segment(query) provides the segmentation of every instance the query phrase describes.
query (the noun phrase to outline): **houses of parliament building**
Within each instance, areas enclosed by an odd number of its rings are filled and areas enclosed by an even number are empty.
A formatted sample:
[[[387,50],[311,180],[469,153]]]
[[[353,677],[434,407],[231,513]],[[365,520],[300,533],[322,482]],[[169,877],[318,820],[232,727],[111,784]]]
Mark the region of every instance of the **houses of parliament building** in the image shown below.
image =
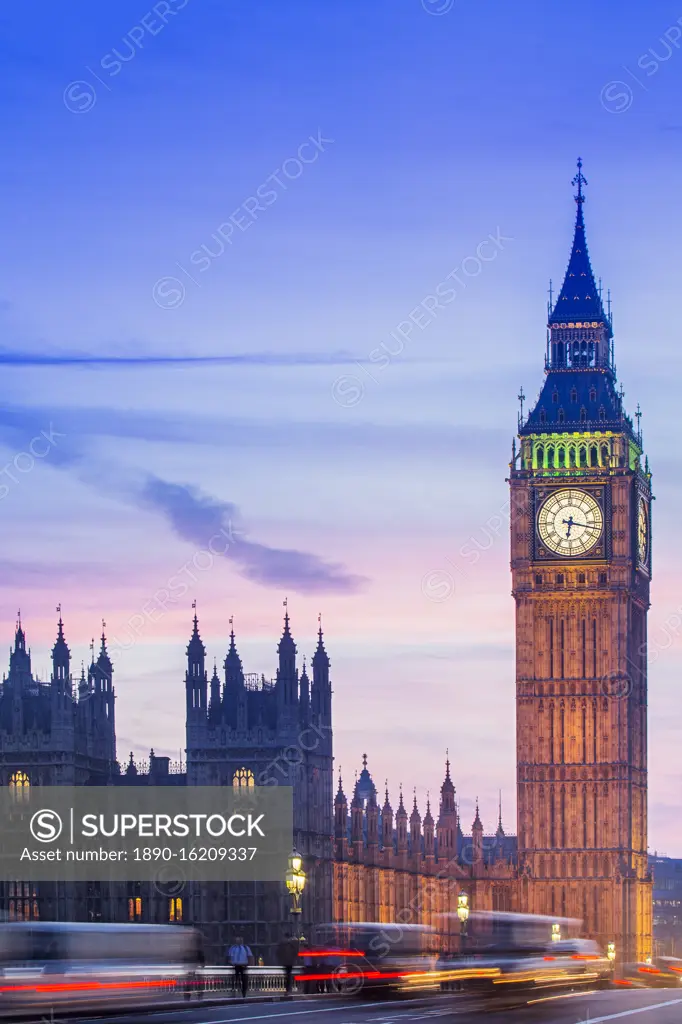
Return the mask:
[[[520,416],[509,469],[511,565],[516,628],[517,832],[507,836],[501,818],[487,834],[477,810],[470,828],[461,822],[449,759],[445,761],[439,798],[420,810],[415,796],[400,793],[394,810],[387,790],[378,792],[366,756],[351,788],[333,778],[331,670],[321,627],[309,668],[299,664],[287,609],[272,681],[245,673],[232,629],[222,667],[209,678],[196,611],[187,648],[186,697],[186,765],[175,765],[152,752],[146,765],[117,761],[113,670],[103,633],[99,653],[76,680],[60,613],[49,682],[34,677],[23,625],[18,621],[8,672],[0,688],[0,784],[16,788],[38,785],[288,785],[294,791],[294,844],[304,858],[308,882],[303,901],[304,928],[332,920],[432,923],[446,946],[453,946],[458,893],[466,890],[472,910],[516,910],[582,919],[584,934],[616,945],[620,958],[641,961],[652,952],[651,882],[647,858],[647,695],[646,628],[651,572],[651,478],[638,425],[627,415],[616,379],[612,325],[589,261],[584,224],[585,182],[580,161],[575,182],[577,213],[569,263],[558,297],[550,302],[544,384],[533,408]],[[0,882],[0,910],[10,919],[138,920],[193,923],[204,931],[211,956],[218,957],[237,931],[258,955],[270,956],[290,913],[285,888],[275,883],[47,884]]]

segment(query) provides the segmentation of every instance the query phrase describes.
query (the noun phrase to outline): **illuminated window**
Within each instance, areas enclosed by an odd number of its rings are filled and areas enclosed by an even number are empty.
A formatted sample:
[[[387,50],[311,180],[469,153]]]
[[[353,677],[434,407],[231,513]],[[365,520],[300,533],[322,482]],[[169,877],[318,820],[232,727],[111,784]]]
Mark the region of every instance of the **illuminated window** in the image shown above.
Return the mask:
[[[183,919],[183,903],[182,898],[178,897],[169,899],[169,922],[174,922],[181,923]]]
[[[233,777],[233,789],[239,789],[246,788],[250,789],[255,787],[255,779],[254,774],[250,769],[244,768],[240,768],[235,773]]]
[[[23,882],[9,882],[8,891],[9,896],[18,898],[9,900],[9,920],[16,921],[39,920],[39,914],[36,888],[29,883]]]
[[[142,918],[142,899],[139,897],[128,899],[128,918],[130,922],[140,921]]]
[[[29,797],[30,787],[30,781],[28,775],[22,771],[17,771],[10,776],[9,783],[9,789],[13,800],[18,801],[27,801]]]

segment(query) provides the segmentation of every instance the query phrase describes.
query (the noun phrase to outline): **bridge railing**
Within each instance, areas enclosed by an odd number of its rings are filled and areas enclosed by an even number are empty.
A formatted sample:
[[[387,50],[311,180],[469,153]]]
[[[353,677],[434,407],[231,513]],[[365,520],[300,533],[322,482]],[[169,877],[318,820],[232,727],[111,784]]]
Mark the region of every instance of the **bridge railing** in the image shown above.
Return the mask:
[[[248,990],[255,993],[270,994],[284,994],[286,990],[286,973],[284,967],[272,966],[257,967],[253,966],[247,969]],[[223,993],[233,992],[235,988],[235,974],[233,966],[207,966],[196,972],[196,987],[202,989],[206,996],[219,996]],[[321,992],[334,991],[332,984],[314,982],[308,984],[309,991]],[[294,968],[294,991],[300,992],[304,986],[297,982],[297,974],[301,973],[301,968]]]

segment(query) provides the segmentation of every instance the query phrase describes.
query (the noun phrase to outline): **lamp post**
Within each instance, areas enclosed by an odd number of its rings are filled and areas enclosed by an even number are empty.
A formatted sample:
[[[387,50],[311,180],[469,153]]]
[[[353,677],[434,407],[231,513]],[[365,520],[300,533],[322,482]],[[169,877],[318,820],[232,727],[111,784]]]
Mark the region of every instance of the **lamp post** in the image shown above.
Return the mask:
[[[468,895],[464,892],[459,892],[457,899],[457,914],[460,924],[460,952],[463,952],[466,941],[467,933],[467,925],[470,911]]]
[[[289,856],[288,869],[285,877],[287,889],[292,898],[292,904],[291,913],[295,915],[297,943],[300,947],[301,937],[300,916],[302,912],[301,907],[301,897],[305,887],[307,878],[305,871],[303,869],[303,861],[301,856],[295,851]]]
[[[561,932],[559,923],[552,923],[552,930],[551,937],[553,942],[557,942],[561,940]]]
[[[616,947],[615,942],[609,942],[607,946],[607,957],[609,961],[613,963],[616,958]]]

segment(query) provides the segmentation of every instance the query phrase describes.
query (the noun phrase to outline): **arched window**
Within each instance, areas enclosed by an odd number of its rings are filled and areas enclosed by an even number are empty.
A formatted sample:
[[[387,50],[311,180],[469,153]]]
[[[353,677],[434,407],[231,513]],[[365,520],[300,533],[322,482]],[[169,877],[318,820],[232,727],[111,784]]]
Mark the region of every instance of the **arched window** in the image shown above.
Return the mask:
[[[555,449],[553,445],[548,445],[545,450],[546,454],[546,467],[550,469],[555,468]]]
[[[244,788],[251,789],[255,787],[255,779],[254,774],[250,769],[244,768],[240,768],[234,773],[232,784],[234,789],[238,790]]]
[[[589,450],[589,465],[592,467],[597,467],[599,462],[598,453],[598,449],[596,445],[592,445]]]
[[[128,918],[129,922],[142,921],[142,899],[138,897],[128,899]]]
[[[610,461],[609,456],[609,448],[608,444],[603,444],[601,447],[602,466],[608,466]]]
[[[27,921],[39,919],[39,911],[36,896],[36,889],[31,883],[23,882],[8,882],[8,888],[9,904],[8,908],[10,921]]]
[[[583,423],[587,421],[587,411],[585,407],[583,406],[580,411],[580,421]]]
[[[597,392],[595,387],[590,388],[589,398],[591,402],[593,402],[597,400]]]
[[[558,412],[558,422],[560,423],[564,423],[565,421],[565,413],[563,409],[564,408],[560,408]]]
[[[576,403],[578,399],[578,395],[576,387],[572,387],[570,395],[570,399],[572,403]]]
[[[11,798],[15,801],[28,801],[30,790],[30,782],[29,777],[24,771],[17,771],[10,776],[9,783],[9,787]]]
[[[546,413],[546,412],[543,408],[540,412],[540,421],[541,423],[545,423],[547,418]]]
[[[174,897],[169,899],[169,922],[174,923],[182,923],[183,917],[183,901],[181,897]]]

